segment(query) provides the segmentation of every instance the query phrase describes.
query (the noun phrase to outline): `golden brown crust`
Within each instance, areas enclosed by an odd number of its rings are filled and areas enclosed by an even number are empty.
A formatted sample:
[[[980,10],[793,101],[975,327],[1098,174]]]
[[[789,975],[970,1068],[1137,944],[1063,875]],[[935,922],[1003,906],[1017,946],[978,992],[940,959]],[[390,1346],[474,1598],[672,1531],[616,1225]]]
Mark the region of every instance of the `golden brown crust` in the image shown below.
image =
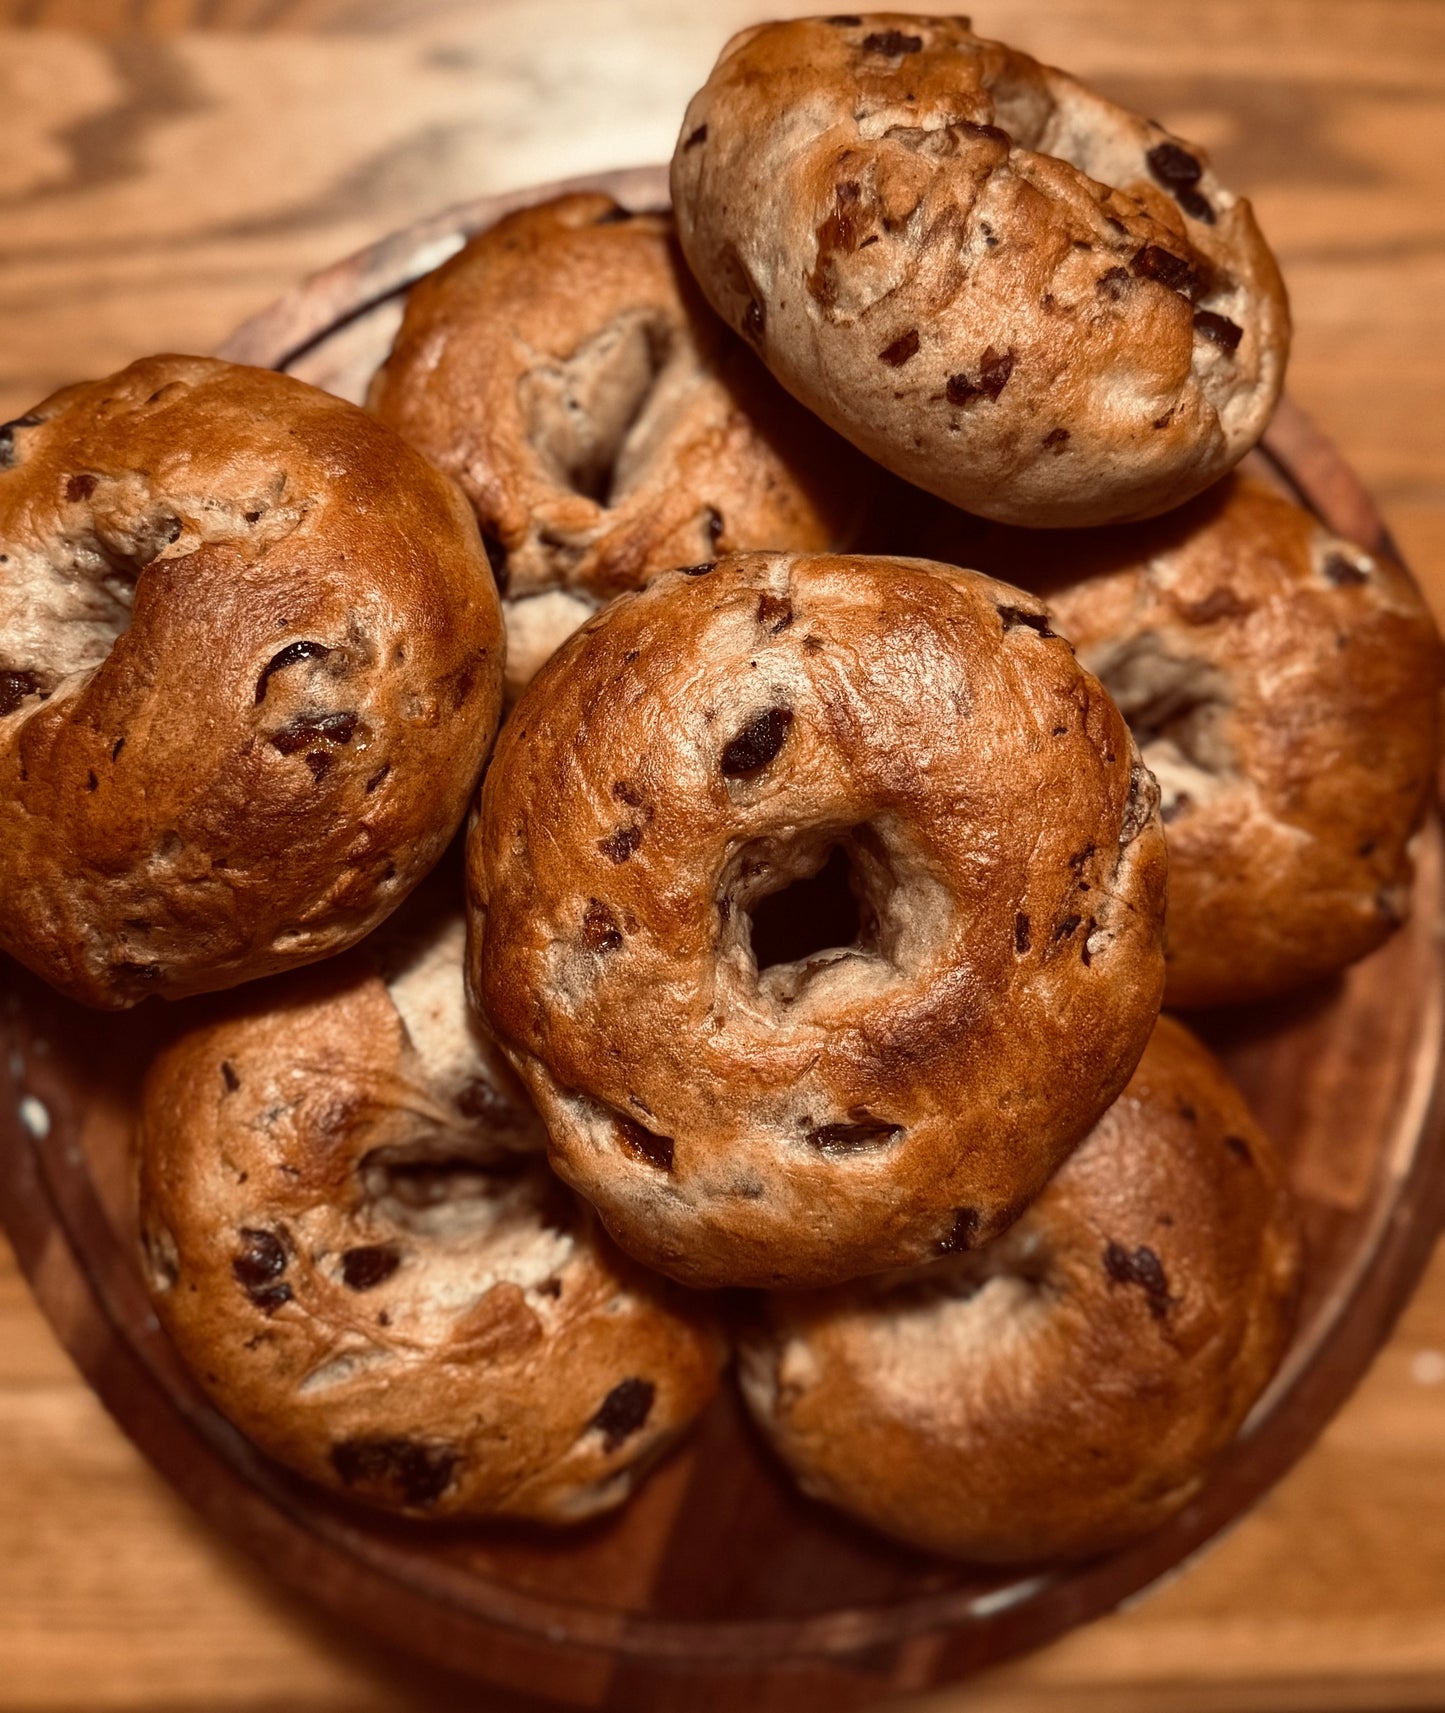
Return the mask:
[[[709,311],[677,255],[670,217],[662,213],[630,215],[608,196],[591,193],[564,196],[504,218],[412,290],[394,349],[372,384],[370,408],[457,480],[473,503],[503,589],[510,637],[509,688],[516,694],[553,647],[606,599],[642,584],[657,571],[749,547],[821,550],[849,545],[873,480],[862,458],[797,406]]]
[[[454,486],[361,410],[281,375],[193,357],[152,357],[108,379],[63,390],[0,435],[0,945],[72,997],[107,1008],[216,989],[326,956],[355,942],[387,915],[436,860],[459,823],[497,727],[502,671],[501,615],[472,518]]]
[[[964,1558],[1004,1562],[1083,1556],[1112,1549],[1158,1525],[1192,1497],[1271,1376],[1288,1342],[1301,1256],[1289,1199],[1270,1146],[1217,1062],[1181,1026],[1163,1017],[1128,1088],[1012,1230],[984,1250],[913,1274],[825,1293],[767,1299],[743,1345],[743,1390],[759,1423],[807,1491],[914,1545]]]
[[[1073,534],[982,526],[955,513],[930,536],[939,553],[1026,585],[1047,600],[1056,625],[1111,692],[1160,782],[1170,861],[1165,1003],[1185,1006],[1258,1000],[1329,974],[1374,949],[1406,918],[1412,869],[1408,846],[1432,793],[1436,766],[1440,640],[1429,610],[1407,571],[1330,533],[1309,514],[1255,478],[1234,477],[1182,510],[1147,525]]]
[[[162,1323],[221,1409],[268,1453],[331,1489],[375,1505],[430,1517],[503,1514],[564,1523],[613,1507],[710,1399],[722,1350],[704,1305],[642,1274],[609,1246],[586,1211],[552,1178],[535,1149],[540,1126],[492,1047],[467,1029],[462,984],[463,925],[457,918],[410,947],[386,935],[340,960],[235,998],[163,1053],[147,1081],[140,1142],[141,1210],[147,1276]]]
[[[1284,286],[1247,203],[1219,185],[1203,153],[1023,54],[972,35],[965,20],[893,13],[764,24],[734,36],[687,112],[672,166],[679,241],[715,309],[750,339],[784,386],[867,453],[908,480],[981,515],[1034,526],[1095,524],[1152,515],[1184,501],[1222,475],[1261,435],[1281,386],[1290,333]]]
[[[1162,982],[1163,843],[1153,782],[1137,761],[1119,713],[1024,594],[979,576],[917,561],[754,554],[729,557],[704,574],[668,573],[600,613],[544,667],[504,728],[468,846],[473,990],[548,1122],[555,1168],[598,1207],[610,1231],[633,1255],[690,1284],[823,1284],[980,1242],[1007,1224],[1124,1085],[1151,1030]],[[758,972],[753,914],[790,882],[817,873],[836,847],[851,866],[856,920]]]

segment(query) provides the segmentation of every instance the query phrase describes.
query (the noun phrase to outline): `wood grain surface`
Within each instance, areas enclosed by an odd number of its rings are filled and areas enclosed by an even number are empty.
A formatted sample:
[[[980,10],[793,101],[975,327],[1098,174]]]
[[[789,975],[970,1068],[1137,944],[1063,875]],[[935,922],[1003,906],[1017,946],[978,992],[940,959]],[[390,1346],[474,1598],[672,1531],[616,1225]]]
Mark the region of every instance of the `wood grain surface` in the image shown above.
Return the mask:
[[[207,349],[301,274],[449,201],[540,179],[665,156],[684,103],[728,30],[759,13],[739,0],[413,0],[0,0],[0,421],[59,383],[158,348]],[[1253,196],[1292,286],[1298,332],[1290,388],[1363,474],[1438,608],[1445,611],[1445,195],[1445,7],[1433,0],[1207,0],[1165,8],[1135,0],[1001,0],[977,24],[1076,70],[1212,148],[1224,177]],[[1392,1344],[1317,1450],[1227,1541],[1139,1607],[917,1709],[1302,1709],[1445,1706],[1445,1262],[1438,1260]],[[6,1258],[0,1283],[0,1709],[395,1709],[514,1706],[447,1683],[320,1623],[196,1524],[115,1430],[57,1350]]]

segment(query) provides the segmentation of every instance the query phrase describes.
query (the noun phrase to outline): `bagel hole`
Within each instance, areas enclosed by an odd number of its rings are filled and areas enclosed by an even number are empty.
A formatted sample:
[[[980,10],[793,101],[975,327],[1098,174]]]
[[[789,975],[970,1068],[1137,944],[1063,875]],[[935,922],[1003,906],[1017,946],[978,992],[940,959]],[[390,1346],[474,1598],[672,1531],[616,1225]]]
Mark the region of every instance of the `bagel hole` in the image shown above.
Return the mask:
[[[524,375],[519,391],[528,438],[554,481],[606,509],[616,504],[635,484],[682,402],[684,377],[676,373],[679,342],[671,325],[658,313],[638,309],[621,313],[564,359]]]
[[[787,844],[765,839],[738,851],[723,884],[720,909],[754,974],[761,992],[780,1003],[792,1002],[818,974],[844,961],[862,958],[893,961],[890,903],[896,882],[883,840],[867,825],[839,831],[818,831],[809,839]]]
[[[92,513],[73,529],[26,555],[28,576],[24,612],[36,632],[36,643],[25,662],[25,674],[35,684],[33,693],[46,698],[66,679],[101,667],[131,624],[138,583],[146,568],[181,536],[182,521],[170,510],[157,509],[127,522],[125,528],[107,528]],[[0,590],[0,632],[9,627],[4,592]],[[76,489],[75,503],[89,503],[94,489]]]
[[[818,954],[861,947],[863,928],[858,898],[854,891],[852,863],[842,845],[833,845],[818,871],[760,899],[748,914],[752,950],[759,974],[783,964],[801,963]]]
[[[1232,705],[1226,677],[1218,668],[1202,658],[1170,656],[1158,635],[1149,631],[1085,661],[1110,694],[1130,728],[1145,762],[1160,784],[1162,817],[1169,822],[1218,793],[1226,780],[1237,773],[1237,760],[1225,726]]]
[[[512,1198],[522,1179],[532,1174],[532,1163],[527,1157],[503,1151],[469,1151],[432,1146],[398,1145],[374,1149],[363,1158],[358,1169],[364,1198],[374,1218],[423,1235],[442,1236],[460,1229],[492,1224],[503,1202]]]
[[[1052,1289],[1055,1261],[1039,1230],[1017,1225],[977,1250],[963,1251],[918,1269],[880,1276],[871,1287],[874,1295],[886,1302],[890,1313],[933,1310],[947,1313],[967,1305],[969,1320],[990,1325],[1011,1317]]]

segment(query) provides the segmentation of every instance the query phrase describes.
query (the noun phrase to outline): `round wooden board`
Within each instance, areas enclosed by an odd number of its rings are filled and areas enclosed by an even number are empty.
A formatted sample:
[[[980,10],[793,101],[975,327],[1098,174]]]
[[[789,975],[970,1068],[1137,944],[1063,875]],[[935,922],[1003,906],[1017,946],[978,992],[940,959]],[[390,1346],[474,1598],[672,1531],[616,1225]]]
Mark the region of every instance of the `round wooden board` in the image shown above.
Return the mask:
[[[182,1493],[277,1577],[376,1635],[480,1680],[577,1706],[655,1713],[748,1705],[758,1713],[844,1708],[958,1678],[1107,1611],[1183,1561],[1246,1509],[1309,1445],[1381,1345],[1428,1256],[1445,1203],[1445,1105],[1440,1074],[1445,998],[1445,882],[1439,826],[1422,835],[1414,917],[1384,949],[1334,982],[1285,1002],[1201,1021],[1288,1161],[1309,1238],[1308,1280],[1298,1333],[1284,1366],[1210,1484],[1183,1514],[1132,1548],[1082,1566],[1003,1573],[956,1566],[891,1546],[797,1496],[747,1426],[730,1392],[621,1516],[558,1536],[515,1527],[423,1529],[338,1504],[263,1459],[211,1408],[158,1331],[135,1265],[128,1146],[140,1079],[158,1043],[186,1014],[152,1004],[120,1018],[81,1011],[0,959],[0,1213],[39,1302],[78,1365],[122,1427]],[[357,400],[390,342],[406,287],[505,211],[565,187],[464,204],[326,270],[237,331],[222,354],[285,370]],[[1287,401],[1279,409],[1258,462],[1339,531],[1375,551],[1392,551],[1368,495],[1332,449]],[[666,202],[665,172],[650,167],[578,181],[640,208]]]

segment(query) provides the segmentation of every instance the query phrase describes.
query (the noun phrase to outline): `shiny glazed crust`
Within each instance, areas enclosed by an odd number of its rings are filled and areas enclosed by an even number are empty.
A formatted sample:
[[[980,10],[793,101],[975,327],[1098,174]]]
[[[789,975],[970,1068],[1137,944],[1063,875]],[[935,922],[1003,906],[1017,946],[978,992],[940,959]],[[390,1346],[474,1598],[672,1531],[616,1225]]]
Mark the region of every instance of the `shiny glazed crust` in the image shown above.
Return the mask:
[[[566,195],[502,219],[411,291],[394,349],[372,383],[370,408],[460,483],[475,508],[504,595],[509,637],[509,688],[515,695],[556,645],[604,601],[666,569],[752,546],[816,551],[850,545],[878,473],[789,398],[707,308],[681,261],[666,213],[629,215],[610,196]]]
[[[1412,870],[1409,845],[1433,793],[1442,651],[1434,620],[1407,570],[1331,534],[1308,513],[1257,479],[1236,476],[1179,511],[1149,524],[1078,534],[981,526],[955,513],[932,531],[937,552],[1030,587],[1048,602],[1054,623],[1113,694],[1160,785],[1170,862],[1165,1003],[1184,1006],[1259,1000],[1327,975],[1376,948],[1407,917]]]
[[[163,1325],[220,1408],[266,1452],[323,1485],[372,1505],[430,1517],[505,1515],[568,1523],[613,1507],[711,1398],[722,1348],[704,1307],[626,1263],[542,1162],[538,1121],[493,1048],[468,1028],[462,986],[463,927],[458,917],[411,946],[387,939],[217,1007],[160,1057],[147,1082],[140,1143],[141,1210],[146,1274]]]
[[[1272,1150],[1219,1065],[1182,1026],[1163,1017],[1128,1088],[1015,1226],[986,1249],[915,1272],[834,1291],[763,1300],[742,1347],[742,1385],[754,1417],[807,1491],[912,1544],[968,1560],[1017,1561],[1084,1556],[1110,1550],[1153,1528],[1189,1501],[1274,1371],[1290,1334],[1301,1257],[1292,1212]]]
[[[1152,1028],[1162,984],[1163,842],[1154,787],[1113,704],[1048,628],[1038,602],[988,578],[919,561],[753,554],[661,577],[592,619],[543,669],[503,730],[468,846],[472,990],[546,1118],[557,1172],[596,1205],[613,1236],[636,1257],[690,1284],[819,1285],[978,1244],[1011,1222],[1125,1083]],[[856,924],[758,972],[752,913],[793,881],[817,874],[838,848],[851,868]]]
[[[1261,436],[1282,384],[1290,333],[1282,278],[1246,203],[1219,184],[1203,153],[1023,54],[972,35],[964,19],[875,14],[763,24],[735,35],[688,109],[672,164],[672,191],[681,245],[712,304],[794,395],[888,469],[972,512],[1031,527],[1096,524],[1154,515],[1184,501],[1224,474]]]
[[[281,375],[198,358],[157,356],[106,380],[67,388],[0,433],[0,946],[72,997],[104,1008],[222,988],[344,950],[380,922],[434,863],[458,825],[494,736],[500,708],[503,641],[498,603],[472,517],[455,487],[362,410]]]

